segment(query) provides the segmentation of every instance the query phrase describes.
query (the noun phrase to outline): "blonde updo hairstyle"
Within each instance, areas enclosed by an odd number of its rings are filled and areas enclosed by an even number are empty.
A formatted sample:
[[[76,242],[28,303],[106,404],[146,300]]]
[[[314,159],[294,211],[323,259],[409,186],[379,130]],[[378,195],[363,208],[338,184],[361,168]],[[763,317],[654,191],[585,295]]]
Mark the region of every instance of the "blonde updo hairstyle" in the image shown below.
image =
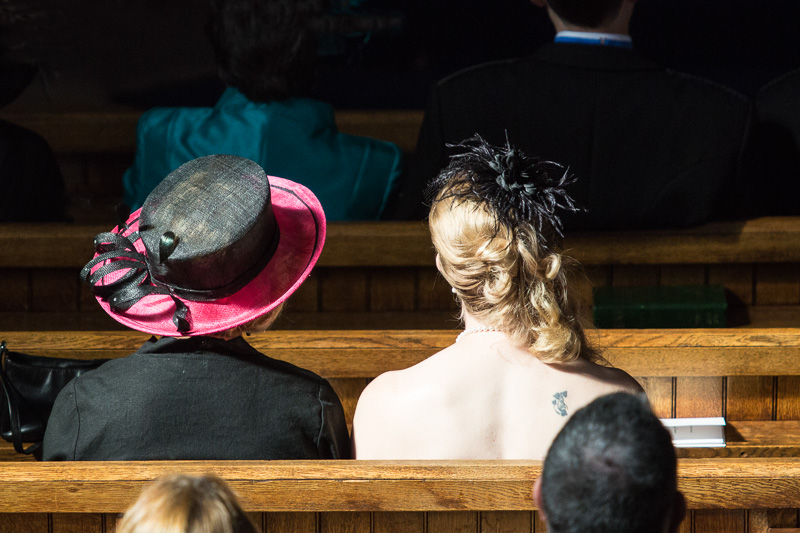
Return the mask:
[[[568,292],[569,280],[577,264],[549,247],[555,239],[557,230],[549,220],[541,220],[541,230],[532,216],[523,219],[512,209],[503,213],[498,211],[491,193],[485,195],[480,191],[493,190],[500,186],[492,183],[482,188],[474,182],[483,180],[484,185],[497,176],[493,168],[489,176],[480,176],[488,170],[467,158],[455,159],[430,186],[429,193],[433,198],[429,219],[429,223],[433,244],[438,254],[438,266],[443,277],[453,288],[464,310],[485,325],[502,331],[517,345],[525,348],[545,363],[563,363],[579,358],[595,359],[595,353],[587,343],[579,316],[580,303]],[[482,149],[499,150],[484,143]],[[488,154],[481,152],[479,157],[486,158]]]

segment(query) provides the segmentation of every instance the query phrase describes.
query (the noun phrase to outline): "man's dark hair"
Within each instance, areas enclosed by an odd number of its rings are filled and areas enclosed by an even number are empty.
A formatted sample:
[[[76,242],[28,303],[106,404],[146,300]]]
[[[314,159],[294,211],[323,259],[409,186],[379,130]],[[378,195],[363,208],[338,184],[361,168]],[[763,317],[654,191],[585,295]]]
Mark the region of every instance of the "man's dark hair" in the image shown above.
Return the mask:
[[[646,397],[622,393],[615,393],[597,399],[574,414],[555,439],[544,462],[541,484],[541,502],[550,533],[641,533],[661,531],[670,519],[676,492],[676,457],[669,433],[650,409]]]
[[[238,89],[250,100],[261,102],[309,95],[314,81],[317,42],[315,27],[323,10],[324,0],[212,0],[210,16],[207,29],[214,51],[219,74],[223,82]]]
[[[618,12],[622,4],[622,0],[548,0],[548,4],[551,9],[565,21],[580,26],[590,28],[596,28],[614,17]]]

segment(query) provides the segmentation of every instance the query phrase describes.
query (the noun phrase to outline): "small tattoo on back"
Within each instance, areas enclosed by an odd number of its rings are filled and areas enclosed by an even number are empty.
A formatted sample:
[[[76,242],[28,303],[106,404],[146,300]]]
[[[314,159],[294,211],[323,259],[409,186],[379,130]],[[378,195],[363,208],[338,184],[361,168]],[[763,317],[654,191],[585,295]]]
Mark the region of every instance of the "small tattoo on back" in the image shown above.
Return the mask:
[[[559,392],[553,395],[555,399],[552,402],[555,412],[565,418],[568,415],[567,410],[567,406],[564,399],[567,397],[567,391],[562,391],[564,392]]]

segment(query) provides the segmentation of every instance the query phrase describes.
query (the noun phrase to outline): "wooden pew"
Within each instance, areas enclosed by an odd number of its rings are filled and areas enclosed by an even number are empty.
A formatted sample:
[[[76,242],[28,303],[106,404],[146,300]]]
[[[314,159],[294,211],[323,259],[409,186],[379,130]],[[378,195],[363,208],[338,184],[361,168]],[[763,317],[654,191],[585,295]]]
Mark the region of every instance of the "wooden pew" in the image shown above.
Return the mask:
[[[133,154],[136,147],[136,127],[142,111],[78,112],[2,113],[1,118],[35,131],[44,137],[56,154]],[[335,113],[336,123],[340,131],[349,134],[377,138],[398,144],[407,154],[414,150],[423,115],[422,110],[340,110]]]
[[[582,263],[589,280],[596,286],[719,284],[727,288],[731,302],[731,325],[784,326],[800,324],[800,217],[772,217],[740,222],[718,222],[692,229],[573,234],[564,241],[567,253]],[[311,277],[290,300],[279,327],[290,329],[386,328],[456,328],[456,305],[448,287],[436,271],[428,229],[423,222],[366,222],[362,223],[330,223],[325,249]],[[0,224],[0,291],[0,329],[40,329],[58,327],[80,329],[120,328],[102,313],[87,288],[78,281],[78,272],[92,254],[92,237],[111,228],[113,223],[99,225],[63,224]],[[589,293],[589,283],[579,284],[578,291]]]
[[[81,533],[107,533],[114,532],[117,514],[129,506],[147,482],[169,473],[215,474],[226,480],[240,496],[244,507],[261,525],[265,532],[364,532],[450,533],[454,531],[544,531],[531,497],[532,483],[541,473],[540,461],[455,461],[433,462],[313,461],[170,461],[158,462],[10,463],[0,464],[0,533],[14,532]],[[800,505],[800,459],[680,459],[679,464],[679,486],[691,509],[682,530],[697,533],[768,533],[771,528],[798,528],[797,509]]]
[[[564,253],[587,266],[746,264],[778,263],[789,264],[800,263],[800,217],[760,217],[745,221],[713,222],[693,228],[572,233],[563,242]],[[375,222],[329,222],[326,243],[318,265],[324,267],[431,267],[434,255],[427,223],[419,221],[379,221]],[[0,228],[0,244],[6,249],[13,247],[14,253],[0,254],[0,268],[44,267],[82,267],[93,252],[92,241],[96,234],[110,230],[114,224],[12,223],[1,223]]]
[[[266,531],[446,532],[453,531],[542,531],[542,527],[528,497],[532,481],[538,474],[538,462],[409,464],[343,461],[320,464],[287,462],[199,463],[130,463],[117,468],[117,463],[20,463],[5,444],[0,449],[0,532],[27,531],[106,533],[113,531],[116,516],[135,496],[143,483],[169,471],[214,472],[229,480]],[[774,413],[788,414],[797,400],[780,392],[800,389],[782,380],[797,382],[800,371],[800,329],[738,329],[729,330],[610,330],[592,334],[607,359],[643,381],[657,410],[665,417],[699,404],[713,407],[714,413],[697,412],[680,416],[705,416],[743,408],[738,404],[773,402],[766,420],[733,420],[727,429],[727,449],[680,450],[680,483],[692,510],[682,532],[768,532],[772,528],[797,528],[800,503],[800,461],[797,457],[800,440],[800,418],[774,419]],[[454,341],[456,331],[271,331],[249,337],[249,342],[266,353],[314,370],[332,380],[351,418],[357,396],[369,378],[387,370],[408,367]],[[137,332],[8,332],[4,334],[12,349],[54,357],[114,357],[127,355],[148,337]],[[769,380],[777,389],[760,390],[764,397],[736,394],[735,380]],[[664,379],[670,387],[659,387]]]
[[[755,448],[771,448],[779,442],[774,437],[784,432],[797,437],[800,426],[746,426],[749,421],[800,421],[800,328],[732,328],[685,330],[599,330],[590,332],[589,337],[609,362],[636,377],[646,390],[657,415],[664,417],[723,416],[732,422],[731,441],[753,442],[751,450],[730,451],[731,455],[756,454]],[[351,421],[358,397],[370,379],[386,371],[410,367],[452,343],[458,332],[442,330],[333,330],[329,331],[273,330],[247,337],[248,342],[263,353],[309,369],[330,380],[342,400],[347,419]],[[6,340],[10,350],[56,357],[122,357],[134,351],[150,336],[132,331],[19,331],[0,333],[0,340]],[[781,444],[788,454],[799,441],[791,438]]]
[[[608,362],[636,376],[664,377],[675,376],[705,377],[726,375],[749,376],[767,375],[782,376],[800,375],[800,328],[726,328],[722,329],[688,329],[590,330],[587,335]],[[454,342],[458,331],[434,330],[269,330],[247,336],[248,343],[264,353],[309,369],[327,378],[347,378],[374,377],[383,372],[405,368],[417,363]],[[97,357],[122,357],[135,351],[150,335],[130,330],[122,331],[21,331],[0,333],[12,351],[21,351],[56,357],[92,358]]]

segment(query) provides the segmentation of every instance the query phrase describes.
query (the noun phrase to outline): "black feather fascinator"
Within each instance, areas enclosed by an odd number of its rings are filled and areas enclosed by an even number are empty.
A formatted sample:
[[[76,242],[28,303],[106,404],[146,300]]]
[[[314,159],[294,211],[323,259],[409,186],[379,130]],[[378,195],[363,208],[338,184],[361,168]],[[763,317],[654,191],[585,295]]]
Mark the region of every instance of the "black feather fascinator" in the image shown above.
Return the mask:
[[[459,153],[452,156],[449,165],[429,183],[426,194],[429,201],[439,201],[452,198],[456,201],[476,198],[486,203],[495,214],[498,223],[513,231],[521,222],[534,224],[545,248],[548,234],[554,232],[563,238],[563,226],[558,211],[563,210],[574,212],[582,211],[564,189],[577,180],[562,164],[530,156],[513,147],[507,139],[504,147],[493,146],[477,134],[470,138],[448,147],[460,149]]]

